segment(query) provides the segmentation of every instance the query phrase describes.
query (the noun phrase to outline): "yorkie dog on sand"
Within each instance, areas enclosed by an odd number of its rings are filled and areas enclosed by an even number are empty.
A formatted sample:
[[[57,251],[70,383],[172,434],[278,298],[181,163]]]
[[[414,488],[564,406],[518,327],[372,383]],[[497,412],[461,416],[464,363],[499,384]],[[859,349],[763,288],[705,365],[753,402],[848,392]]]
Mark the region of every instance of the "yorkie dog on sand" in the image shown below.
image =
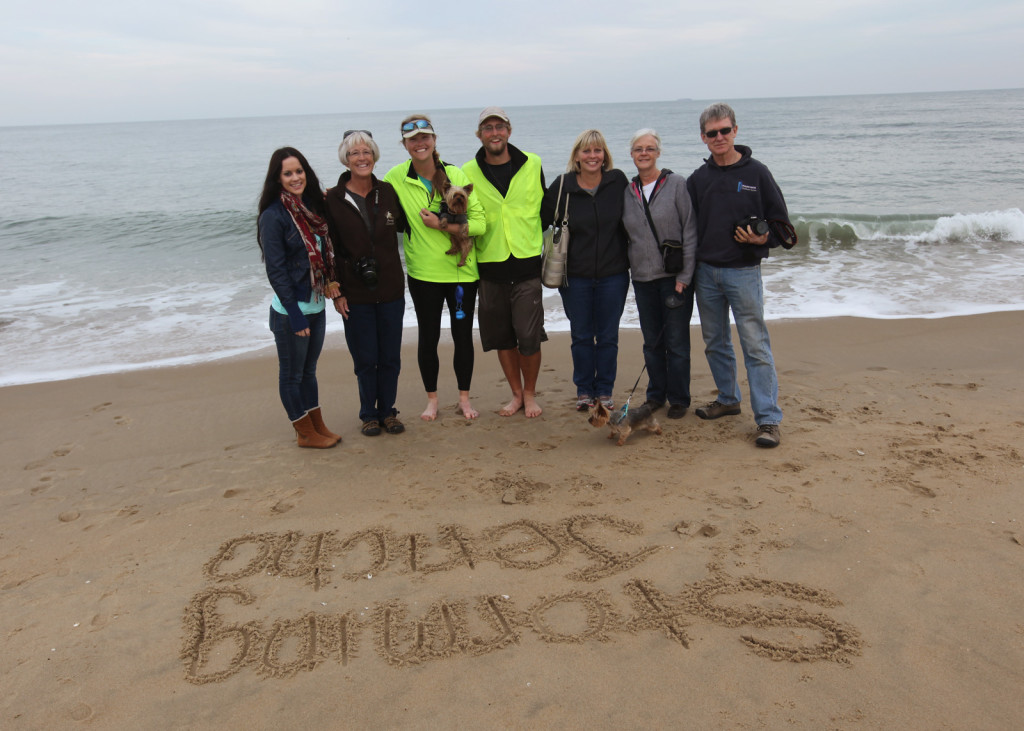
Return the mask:
[[[647,430],[659,435],[662,434],[662,430],[651,409],[645,405],[628,409],[624,417],[621,412],[612,413],[598,401],[590,407],[588,421],[594,428],[599,428],[607,424],[610,428],[609,439],[618,438],[617,445],[622,447],[634,430]]]

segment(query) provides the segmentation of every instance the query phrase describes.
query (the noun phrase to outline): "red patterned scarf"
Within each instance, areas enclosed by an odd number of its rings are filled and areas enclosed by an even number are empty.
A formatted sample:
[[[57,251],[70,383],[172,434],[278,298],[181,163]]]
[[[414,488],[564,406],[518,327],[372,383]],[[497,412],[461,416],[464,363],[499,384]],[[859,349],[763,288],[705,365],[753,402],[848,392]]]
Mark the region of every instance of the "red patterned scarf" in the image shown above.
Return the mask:
[[[325,286],[334,276],[334,254],[326,220],[306,207],[299,196],[282,191],[281,200],[296,226],[299,232],[309,256],[311,285],[319,297],[323,297]],[[316,236],[320,237],[323,243],[323,251],[322,255],[317,243]]]

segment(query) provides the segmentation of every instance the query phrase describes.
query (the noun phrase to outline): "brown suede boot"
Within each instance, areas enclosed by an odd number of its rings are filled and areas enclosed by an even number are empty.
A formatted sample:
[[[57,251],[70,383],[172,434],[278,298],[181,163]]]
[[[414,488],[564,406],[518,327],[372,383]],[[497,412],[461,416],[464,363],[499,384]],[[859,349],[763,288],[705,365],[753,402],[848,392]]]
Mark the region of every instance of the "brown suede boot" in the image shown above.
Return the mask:
[[[323,420],[320,407],[311,410],[307,413],[311,420],[315,430],[320,435],[332,439],[337,443],[342,442],[342,437],[334,433],[327,428]]]
[[[330,438],[320,435],[315,429],[308,413],[297,421],[292,422],[294,428],[297,434],[297,443],[299,447],[323,449],[334,447],[337,442]]]

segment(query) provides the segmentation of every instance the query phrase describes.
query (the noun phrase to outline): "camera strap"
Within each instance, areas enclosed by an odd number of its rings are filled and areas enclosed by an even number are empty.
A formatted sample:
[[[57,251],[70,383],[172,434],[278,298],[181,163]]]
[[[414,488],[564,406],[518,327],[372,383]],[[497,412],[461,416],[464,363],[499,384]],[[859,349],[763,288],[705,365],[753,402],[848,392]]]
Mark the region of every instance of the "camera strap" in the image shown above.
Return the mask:
[[[780,241],[783,247],[788,250],[794,247],[798,242],[798,236],[792,224],[787,221],[778,219],[773,219],[768,221],[770,227],[772,232]]]

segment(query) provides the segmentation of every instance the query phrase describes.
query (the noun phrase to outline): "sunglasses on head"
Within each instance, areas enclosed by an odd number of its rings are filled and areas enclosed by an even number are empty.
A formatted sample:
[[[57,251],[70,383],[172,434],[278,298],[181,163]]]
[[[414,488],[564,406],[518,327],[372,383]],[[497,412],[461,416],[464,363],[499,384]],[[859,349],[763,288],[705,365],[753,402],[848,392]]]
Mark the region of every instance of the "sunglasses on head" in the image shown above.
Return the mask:
[[[409,132],[418,129],[432,129],[431,124],[426,120],[421,119],[408,122],[402,125],[402,132]]]
[[[359,130],[352,129],[346,130],[343,134],[343,140],[356,133],[361,133],[372,139],[373,137],[372,133],[367,130]]]
[[[714,139],[720,134],[724,136],[730,134],[733,129],[732,125],[727,127],[722,128],[715,130],[707,130],[704,134],[707,138]]]

